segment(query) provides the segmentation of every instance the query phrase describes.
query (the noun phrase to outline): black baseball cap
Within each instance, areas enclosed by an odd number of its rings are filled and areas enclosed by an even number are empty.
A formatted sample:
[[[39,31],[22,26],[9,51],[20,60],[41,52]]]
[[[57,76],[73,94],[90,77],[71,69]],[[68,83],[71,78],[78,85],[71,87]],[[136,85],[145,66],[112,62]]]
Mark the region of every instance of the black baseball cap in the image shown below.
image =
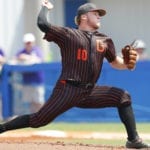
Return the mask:
[[[93,11],[98,11],[100,16],[104,16],[106,13],[107,12],[103,9],[101,9],[97,8],[95,4],[91,3],[86,3],[82,5],[78,8],[77,13],[77,17],[81,16],[83,14]]]

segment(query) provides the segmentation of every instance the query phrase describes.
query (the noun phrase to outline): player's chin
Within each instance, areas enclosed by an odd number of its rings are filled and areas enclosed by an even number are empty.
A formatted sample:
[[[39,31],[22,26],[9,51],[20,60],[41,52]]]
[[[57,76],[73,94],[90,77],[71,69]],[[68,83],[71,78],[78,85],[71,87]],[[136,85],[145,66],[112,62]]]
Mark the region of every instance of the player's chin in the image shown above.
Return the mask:
[[[100,22],[99,24],[98,22],[95,27],[95,29],[99,29],[101,26]]]

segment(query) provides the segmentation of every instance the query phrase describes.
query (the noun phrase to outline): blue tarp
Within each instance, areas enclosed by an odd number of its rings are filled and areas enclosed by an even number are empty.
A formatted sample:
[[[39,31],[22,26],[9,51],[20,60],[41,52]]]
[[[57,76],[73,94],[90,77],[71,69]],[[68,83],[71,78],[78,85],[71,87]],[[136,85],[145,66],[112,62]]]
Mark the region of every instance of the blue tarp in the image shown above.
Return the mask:
[[[149,89],[150,81],[150,62],[149,61],[145,61],[141,62],[138,62],[136,68],[133,72],[128,70],[124,71],[116,70],[110,67],[109,63],[104,63],[101,76],[98,81],[97,84],[102,85],[109,85],[114,86],[125,89],[126,90],[130,93],[132,98],[134,111],[135,112],[136,120],[140,122],[150,121],[150,108],[149,110],[150,104],[149,95],[150,87]],[[2,71],[2,76],[1,87],[3,99],[3,117],[6,118],[12,116],[12,95],[13,93],[10,88],[10,84],[9,80],[11,76],[11,73],[16,72],[31,71],[35,71],[44,70],[46,79],[45,84],[46,93],[45,97],[47,100],[52,91],[56,81],[59,76],[61,69],[61,64],[59,63],[42,63],[44,64],[26,65],[28,66],[22,65],[11,65],[5,64]],[[55,121],[60,121],[83,122],[93,122],[114,121],[119,121],[119,119],[118,114],[116,108],[93,109],[84,109],[74,108],[70,110],[59,116]]]

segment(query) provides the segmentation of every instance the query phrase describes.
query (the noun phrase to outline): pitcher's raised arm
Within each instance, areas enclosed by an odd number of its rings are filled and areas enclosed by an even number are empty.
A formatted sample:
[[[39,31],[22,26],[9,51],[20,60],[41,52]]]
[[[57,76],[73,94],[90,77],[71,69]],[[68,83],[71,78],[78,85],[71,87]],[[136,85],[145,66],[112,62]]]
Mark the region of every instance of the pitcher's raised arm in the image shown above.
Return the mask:
[[[43,0],[42,5],[42,7],[39,13],[37,21],[37,24],[41,31],[46,33],[47,32],[48,32],[50,26],[50,22],[49,24],[47,17],[48,11],[52,9],[53,8],[53,4],[51,3],[47,0]]]

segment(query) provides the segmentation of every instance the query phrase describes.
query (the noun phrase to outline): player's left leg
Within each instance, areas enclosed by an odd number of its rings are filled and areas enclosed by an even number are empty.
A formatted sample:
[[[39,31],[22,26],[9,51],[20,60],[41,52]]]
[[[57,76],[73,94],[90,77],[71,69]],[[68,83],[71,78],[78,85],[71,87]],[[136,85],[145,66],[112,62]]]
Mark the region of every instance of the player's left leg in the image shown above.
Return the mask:
[[[129,94],[125,91],[119,88],[114,87],[102,86],[95,86],[93,90],[89,96],[84,99],[80,100],[78,104],[77,103],[77,107],[84,108],[97,108],[112,107],[116,107],[118,108],[118,112],[121,120],[125,126],[128,136],[128,141],[126,146],[129,148],[141,148],[148,147],[148,145],[143,143],[140,139],[137,132],[136,127],[135,119],[133,111],[131,104],[131,98]]]

